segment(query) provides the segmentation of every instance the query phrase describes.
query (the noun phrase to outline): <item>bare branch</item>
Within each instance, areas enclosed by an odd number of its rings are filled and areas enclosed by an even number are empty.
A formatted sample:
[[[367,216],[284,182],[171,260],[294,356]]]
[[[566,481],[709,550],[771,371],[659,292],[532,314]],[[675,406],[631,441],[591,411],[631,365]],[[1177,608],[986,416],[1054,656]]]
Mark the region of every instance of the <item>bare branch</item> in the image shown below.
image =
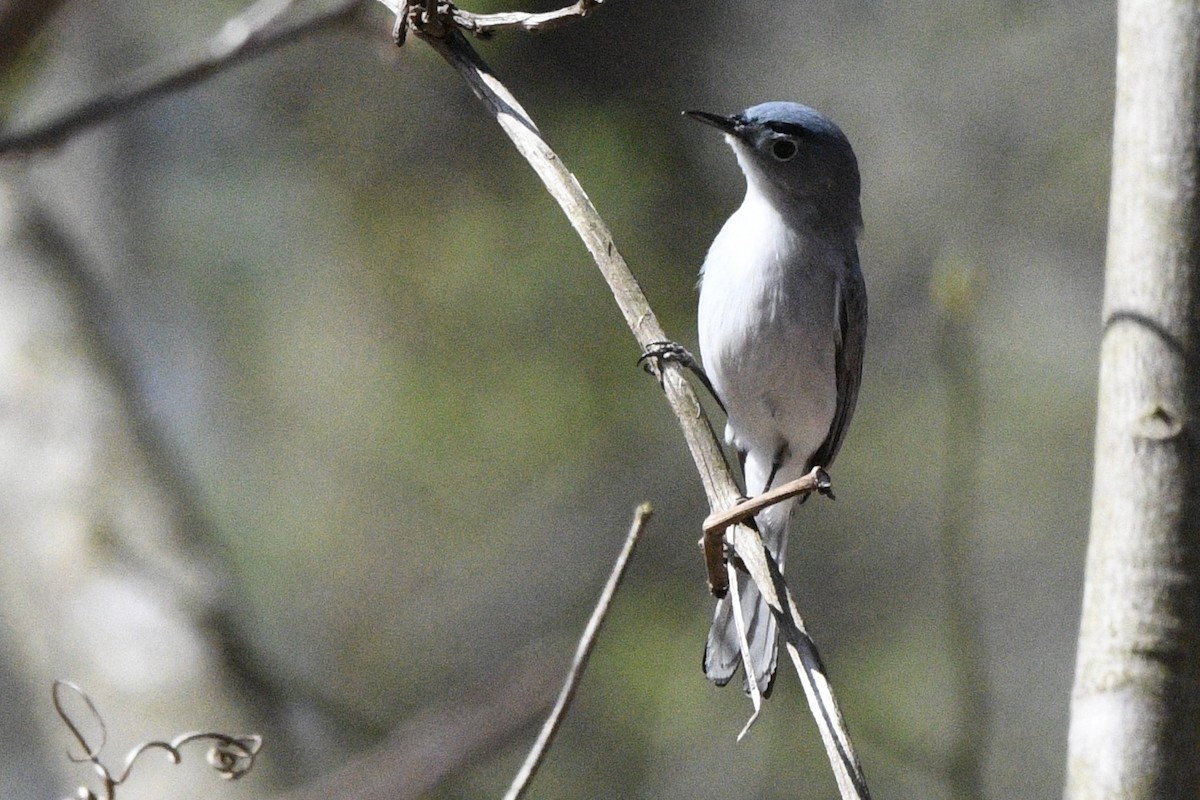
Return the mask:
[[[641,290],[616,247],[609,230],[580,185],[540,135],[534,123],[515,98],[486,65],[450,20],[424,26],[417,15],[413,17],[414,32],[448,61],[461,74],[545,184],[585,244],[606,279],[627,322],[643,350],[655,342],[668,340]],[[735,549],[776,614],[810,706],[843,798],[870,798],[865,779],[818,654],[775,563],[757,532],[744,525],[735,525],[729,534]],[[740,496],[721,448],[680,364],[669,360],[658,366],[663,390],[680,423],[712,508],[724,508],[736,505]],[[713,551],[720,566],[721,538],[705,535],[711,585],[717,589],[717,578],[712,577]],[[727,582],[723,569],[718,569],[720,582]]]
[[[597,636],[611,605],[614,595],[622,580],[629,560],[645,525],[651,516],[652,510],[649,503],[643,503],[635,510],[635,516],[624,545],[616,560],[591,617],[578,644],[572,664],[552,712],[547,719],[527,757],[505,796],[503,800],[519,800],[524,794],[547,752],[573,698],[580,679],[586,667]]]
[[[429,796],[445,779],[511,742],[515,736],[534,727],[542,713],[550,708],[560,680],[560,669],[541,647],[530,647],[496,665],[476,687],[458,688],[452,698],[431,698],[428,704],[398,725],[380,745],[343,763],[329,773],[297,787],[272,796],[272,800],[415,800]]]
[[[174,65],[154,67],[128,78],[109,90],[92,97],[55,118],[29,129],[0,135],[0,155],[36,150],[58,144],[68,137],[158,97],[192,86],[235,64],[292,42],[347,18],[359,7],[361,0],[339,0],[310,16],[283,24],[277,24],[283,15],[294,7],[298,0],[258,0],[243,12],[227,21],[222,29],[197,50]]]

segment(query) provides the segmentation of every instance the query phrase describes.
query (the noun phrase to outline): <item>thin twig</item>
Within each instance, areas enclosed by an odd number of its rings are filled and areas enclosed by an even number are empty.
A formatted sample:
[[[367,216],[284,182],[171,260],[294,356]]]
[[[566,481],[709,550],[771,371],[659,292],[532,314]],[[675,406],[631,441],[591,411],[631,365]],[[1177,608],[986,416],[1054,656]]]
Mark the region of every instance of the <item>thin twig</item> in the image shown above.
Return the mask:
[[[652,513],[650,503],[643,503],[637,509],[626,539],[577,646],[573,662],[555,705],[503,800],[519,800],[524,794],[542,762],[561,724],[585,669],[600,629],[611,606],[614,595],[624,576],[626,567],[643,530]]]
[[[276,24],[281,17],[296,5],[296,0],[259,0],[244,11],[226,22],[222,29],[195,52],[171,66],[157,66],[129,77],[113,88],[92,97],[55,118],[22,131],[0,134],[0,155],[35,150],[56,145],[69,136],[130,110],[148,101],[194,85],[231,65],[290,43],[348,17],[363,0],[339,0],[308,17],[283,24]]]
[[[455,26],[443,24],[427,27],[415,26],[414,32],[459,71],[477,97],[483,102],[555,198],[600,268],[627,322],[644,351],[652,342],[668,340],[635,279],[620,255],[609,230],[575,178],[539,134],[538,129],[515,98],[486,65]],[[756,531],[744,525],[734,525],[727,536],[776,614],[803,687],[843,798],[869,799],[866,782],[818,654],[776,564]],[[661,366],[661,385],[680,423],[712,508],[736,506],[740,495],[713,430],[679,364],[668,361]],[[721,568],[719,581],[728,581]]]

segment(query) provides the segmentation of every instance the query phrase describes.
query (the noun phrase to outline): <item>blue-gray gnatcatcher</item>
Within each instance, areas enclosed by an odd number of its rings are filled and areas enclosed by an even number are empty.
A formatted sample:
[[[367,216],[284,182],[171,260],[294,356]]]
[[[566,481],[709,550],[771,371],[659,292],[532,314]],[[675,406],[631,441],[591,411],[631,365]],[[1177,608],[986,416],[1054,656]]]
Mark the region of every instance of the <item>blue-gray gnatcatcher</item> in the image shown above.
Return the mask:
[[[726,437],[742,458],[747,495],[754,496],[833,462],[848,428],[858,396],[867,322],[867,299],[855,241],[861,229],[860,179],[855,155],[844,133],[830,120],[810,107],[788,102],[768,102],[728,117],[694,110],[685,113],[724,132],[747,179],[746,198],[714,239],[702,268],[698,318],[700,350],[704,368],[727,414]],[[757,688],[767,695],[773,682],[777,655],[777,622],[752,582],[746,582],[739,593]],[[719,686],[730,681],[742,659],[729,596],[718,602],[704,657],[705,674]],[[759,532],[782,568],[785,556],[787,524],[796,501],[788,500],[761,511],[755,519]]]

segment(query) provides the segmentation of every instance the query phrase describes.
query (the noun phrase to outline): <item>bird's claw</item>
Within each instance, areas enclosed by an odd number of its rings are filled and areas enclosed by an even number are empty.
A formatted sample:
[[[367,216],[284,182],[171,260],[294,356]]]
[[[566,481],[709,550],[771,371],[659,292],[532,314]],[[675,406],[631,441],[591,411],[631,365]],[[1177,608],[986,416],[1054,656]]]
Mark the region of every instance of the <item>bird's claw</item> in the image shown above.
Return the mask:
[[[832,487],[832,481],[828,473],[822,468],[817,467],[818,471],[816,477],[817,484],[816,491],[820,494],[832,500],[836,500]]]
[[[663,379],[662,364],[666,362],[674,362],[693,373],[724,412],[726,412],[724,404],[698,360],[685,348],[676,342],[668,340],[650,342],[638,360],[638,364],[649,373],[656,376],[661,387]]]

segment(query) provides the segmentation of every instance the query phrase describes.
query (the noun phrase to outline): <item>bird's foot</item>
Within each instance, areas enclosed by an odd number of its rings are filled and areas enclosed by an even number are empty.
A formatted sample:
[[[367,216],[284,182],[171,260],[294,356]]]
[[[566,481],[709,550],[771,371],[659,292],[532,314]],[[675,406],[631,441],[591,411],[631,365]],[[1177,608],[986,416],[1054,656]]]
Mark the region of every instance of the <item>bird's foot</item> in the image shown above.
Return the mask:
[[[638,364],[649,373],[657,377],[661,387],[663,378],[662,365],[667,362],[673,362],[690,371],[697,377],[722,410],[726,411],[724,404],[707,375],[697,360],[686,348],[674,341],[664,340],[649,343],[638,360]]]

